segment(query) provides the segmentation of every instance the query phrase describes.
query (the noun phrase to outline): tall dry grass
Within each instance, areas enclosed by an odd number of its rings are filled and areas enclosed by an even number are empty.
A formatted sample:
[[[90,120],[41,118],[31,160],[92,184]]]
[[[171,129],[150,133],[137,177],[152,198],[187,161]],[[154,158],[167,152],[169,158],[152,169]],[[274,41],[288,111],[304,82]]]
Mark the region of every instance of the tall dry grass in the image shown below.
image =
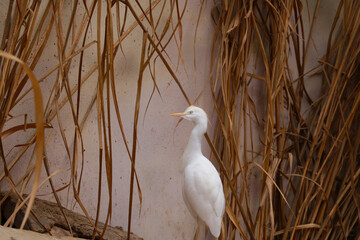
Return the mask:
[[[73,195],[76,201],[94,228],[93,238],[101,238],[105,231],[101,232],[96,228],[99,220],[102,193],[109,192],[107,209],[106,226],[111,218],[113,201],[113,174],[112,170],[113,160],[112,132],[120,128],[123,140],[131,165],[131,176],[128,218],[128,238],[130,237],[132,212],[133,192],[138,191],[140,203],[142,196],[135,167],[137,147],[137,126],[139,117],[143,72],[149,68],[150,73],[157,60],[164,64],[183,92],[181,85],[168,61],[166,48],[176,35],[179,42],[177,46],[181,50],[182,34],[181,20],[184,14],[186,2],[157,0],[151,1],[112,1],[108,0],[74,1],[53,0],[45,1],[9,0],[7,15],[3,22],[0,56],[1,79],[0,90],[1,105],[0,118],[0,126],[1,138],[0,145],[3,168],[0,180],[5,180],[6,187],[10,186],[10,192],[15,192],[19,198],[18,207],[4,225],[11,226],[18,209],[27,204],[27,211],[22,224],[22,228],[31,211],[38,188],[46,183],[50,184],[54,198],[62,211],[63,205],[57,192],[67,188]],[[136,103],[134,108],[132,144],[128,145],[124,129],[115,86],[114,62],[118,53],[122,51],[122,41],[135,29],[143,32],[143,36],[138,76]],[[82,130],[92,109],[96,109],[98,128],[98,159],[99,163],[96,220],[92,222],[79,194],[84,170],[84,149]],[[52,128],[53,121],[57,124],[69,163],[71,175],[67,185],[57,190],[51,178],[62,170],[58,169],[52,172],[54,162],[46,156],[46,148],[51,148],[44,143],[44,128]],[[56,35],[56,52],[57,60],[55,66],[37,79],[33,73],[39,66],[39,61],[43,56],[51,35]],[[26,130],[36,128],[29,141],[17,146],[17,153],[13,157],[4,152],[3,144],[7,137]],[[28,122],[26,112],[18,116],[13,116],[12,111],[22,100],[33,93],[36,116],[35,122]],[[88,109],[79,109],[84,105],[81,92],[83,84],[94,75],[97,80],[96,93],[87,104]],[[64,106],[70,106],[74,137],[70,140],[64,131],[64,121],[60,115]],[[42,82],[52,82],[52,76],[56,76],[53,86],[49,91],[48,98],[43,99],[39,85]],[[23,172],[14,177],[12,170],[20,162],[28,163],[29,167]],[[84,59],[85,53],[95,51],[97,58],[96,64],[92,64]],[[5,129],[4,126],[15,117],[24,119],[24,123]],[[70,79],[70,69],[78,68],[78,73],[75,83]],[[39,183],[43,164],[48,178]],[[22,197],[27,186],[32,186],[31,194],[27,198]],[[116,122],[111,122],[111,107],[115,107]],[[26,151],[34,151],[37,160],[33,163],[33,154],[26,155]],[[70,2],[71,11],[69,15],[63,15]],[[154,91],[158,90],[155,76],[153,72]],[[105,166],[106,176],[102,176],[103,168]],[[41,221],[34,216],[42,227]],[[152,13],[156,7],[156,14]],[[79,61],[72,61],[77,57]],[[29,79],[32,85],[28,85]]]
[[[321,2],[317,1],[313,10],[308,1],[293,0],[269,1],[223,0],[215,3],[212,14],[215,26],[213,45],[210,83],[214,106],[218,119],[213,140],[205,136],[212,150],[212,157],[218,164],[223,181],[226,198],[226,211],[221,239],[360,239],[359,163],[358,158],[360,140],[359,123],[359,103],[360,3],[356,0],[340,0],[328,39],[326,54],[313,66],[308,66],[309,49],[313,43],[314,29]],[[1,70],[0,95],[1,99],[0,124],[1,140],[0,145],[3,170],[1,177],[19,197],[19,206],[26,204],[28,217],[37,190],[42,183],[49,181],[55,199],[62,210],[62,205],[51,177],[62,170],[50,171],[52,162],[48,159],[44,150],[44,128],[50,128],[53,120],[57,120],[71,171],[70,184],[64,187],[71,190],[77,202],[94,227],[93,238],[105,234],[96,229],[100,213],[102,186],[109,190],[106,224],[112,216],[112,133],[119,126],[131,165],[131,175],[128,218],[128,232],[131,228],[133,192],[137,190],[141,203],[142,197],[136,170],[137,128],[141,100],[143,72],[148,69],[153,77],[154,91],[159,91],[152,67],[160,59],[174,79],[187,102],[191,103],[167,57],[166,47],[175,38],[181,62],[182,36],[182,21],[187,1],[176,0],[140,2],[124,0],[116,1],[72,1],[71,19],[63,19],[64,0],[43,1],[9,0],[8,14],[5,20],[0,48],[0,66]],[[114,60],[122,47],[121,42],[135,29],[141,29],[143,35],[133,119],[133,141],[129,146],[125,133],[115,87]],[[92,221],[79,195],[83,171],[84,151],[82,130],[92,108],[97,110],[99,165],[106,168],[106,182],[101,182],[102,168],[98,171],[99,181],[96,221]],[[4,130],[5,124],[14,117],[11,112],[20,101],[32,93],[35,102],[36,122],[27,122],[26,113],[23,123]],[[57,62],[54,67],[37,79],[33,74],[48,42],[50,34],[57,34]],[[28,142],[19,147],[18,153],[10,159],[2,148],[6,138],[23,130],[36,129]],[[86,110],[80,108],[82,85],[94,74],[97,79],[97,89]],[[75,126],[73,139],[67,139],[60,113],[65,105],[70,106],[72,122]],[[39,83],[49,81],[51,73],[56,73],[56,80],[47,99],[42,99]],[[12,169],[20,161],[29,161],[29,167],[16,182],[12,176]],[[315,98],[308,93],[309,82],[314,75],[321,81],[321,90]],[[84,60],[84,54],[92,48],[96,49],[97,62],[92,66]],[[80,70],[74,87],[69,81],[69,68],[75,66]],[[48,178],[41,183],[39,177],[44,163]],[[114,106],[117,122],[110,122],[110,106]],[[32,193],[25,200],[22,193],[27,186],[32,186]],[[34,145],[34,153],[25,159],[25,153]],[[90,28],[96,32],[95,37],[88,39]],[[165,27],[159,24],[160,18],[166,18]],[[263,97],[262,101],[256,100],[256,93]],[[80,62],[71,61],[80,55]],[[154,15],[154,8],[161,9]],[[5,225],[11,225],[11,217]],[[106,8],[106,15],[100,14]],[[135,20],[127,25],[130,18]]]
[[[308,61],[311,45],[316,45],[313,36],[321,2],[312,3],[294,0],[284,1],[219,1],[213,12],[216,28],[213,47],[212,69],[213,74],[210,80],[212,88],[214,105],[218,116],[218,122],[213,142],[217,152],[214,157],[219,161],[224,182],[227,202],[225,224],[222,239],[236,239],[236,234],[240,234],[242,239],[358,239],[360,235],[359,175],[360,171],[359,157],[360,83],[360,54],[360,1],[339,1],[336,14],[333,20],[327,43],[326,54],[312,66]],[[320,82],[321,86],[318,96],[310,96],[309,89]],[[253,188],[259,188],[260,193],[254,197]],[[261,173],[256,178],[252,176],[257,173]]]

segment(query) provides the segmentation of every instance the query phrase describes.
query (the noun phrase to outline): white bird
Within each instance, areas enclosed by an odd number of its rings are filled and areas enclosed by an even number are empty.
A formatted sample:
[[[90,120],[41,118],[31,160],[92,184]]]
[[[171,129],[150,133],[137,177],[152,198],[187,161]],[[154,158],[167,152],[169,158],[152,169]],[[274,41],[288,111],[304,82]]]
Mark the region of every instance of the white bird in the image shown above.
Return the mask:
[[[209,227],[210,231],[214,237],[218,238],[221,231],[221,225],[225,207],[225,200],[222,183],[218,173],[213,164],[202,154],[201,147],[201,141],[207,129],[207,116],[204,110],[195,106],[190,106],[182,113],[175,113],[170,116],[179,116],[185,119],[193,122],[195,126],[192,130],[189,140],[182,157],[182,164],[181,171],[183,174],[183,198],[192,216],[200,223],[204,222]]]

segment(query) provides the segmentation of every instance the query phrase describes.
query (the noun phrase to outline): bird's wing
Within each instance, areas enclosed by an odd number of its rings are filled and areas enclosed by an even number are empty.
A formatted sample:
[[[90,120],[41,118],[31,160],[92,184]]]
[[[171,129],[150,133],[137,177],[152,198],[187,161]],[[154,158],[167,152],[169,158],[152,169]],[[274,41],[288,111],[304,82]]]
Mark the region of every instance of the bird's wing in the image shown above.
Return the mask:
[[[186,198],[188,203],[193,211],[207,224],[212,232],[213,233],[212,228],[220,229],[222,218],[224,211],[225,202],[221,180],[214,166],[204,157],[201,161],[197,161],[187,166],[184,172],[184,198]]]
[[[186,194],[185,189],[183,186],[183,191],[182,192],[184,201],[189,211],[193,217],[197,220],[198,220],[197,217],[198,219],[197,213],[193,210],[192,206],[189,201]],[[182,185],[184,186],[186,185]]]

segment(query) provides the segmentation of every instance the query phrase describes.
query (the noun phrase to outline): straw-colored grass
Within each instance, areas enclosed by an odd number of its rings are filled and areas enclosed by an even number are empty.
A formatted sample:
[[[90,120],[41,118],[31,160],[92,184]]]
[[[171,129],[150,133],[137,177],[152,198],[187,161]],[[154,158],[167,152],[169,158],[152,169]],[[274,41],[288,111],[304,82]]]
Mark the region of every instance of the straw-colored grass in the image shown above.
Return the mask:
[[[94,227],[93,237],[104,235],[96,229],[100,212],[102,187],[106,187],[109,194],[106,223],[108,225],[112,212],[112,161],[112,130],[120,128],[129,159],[132,163],[129,201],[128,224],[128,233],[131,229],[132,201],[135,180],[140,201],[143,201],[135,167],[137,130],[143,71],[151,68],[159,57],[178,84],[182,88],[174,72],[167,61],[165,49],[177,32],[180,42],[178,46],[181,50],[181,21],[185,8],[177,1],[149,1],[145,4],[138,1],[102,1],[98,0],[86,1],[71,1],[70,19],[64,17],[65,2],[61,0],[42,1],[10,0],[2,34],[0,54],[1,79],[0,92],[1,104],[0,123],[1,139],[0,143],[1,155],[4,169],[1,176],[19,197],[19,208],[24,204],[28,206],[23,226],[30,212],[39,184],[41,168],[44,163],[47,175],[52,176],[61,170],[50,171],[52,163],[48,159],[44,150],[44,127],[51,127],[52,120],[56,119],[69,162],[71,178],[65,187],[72,191],[75,200]],[[139,66],[138,82],[133,129],[132,146],[128,145],[124,131],[115,88],[114,59],[122,47],[121,43],[135,28],[143,32],[141,59]],[[82,135],[82,128],[93,108],[97,110],[99,161],[98,201],[95,222],[91,222],[89,214],[79,195],[84,168],[84,149]],[[27,122],[27,113],[16,117],[24,117],[24,123],[4,130],[5,124],[13,118],[11,112],[13,108],[33,91],[36,114],[36,122]],[[42,56],[51,34],[56,35],[56,48],[57,64],[37,80],[33,73]],[[36,131],[27,143],[18,146],[18,152],[11,160],[3,150],[3,143],[6,137],[30,128],[36,128]],[[86,114],[80,115],[81,92],[83,84],[93,75],[98,77],[96,94],[87,105],[87,109],[81,111]],[[70,106],[74,127],[74,139],[68,139],[64,131],[63,119],[59,115],[65,105]],[[43,104],[39,83],[51,80],[54,72],[56,76],[55,82]],[[14,180],[10,170],[21,161],[28,162],[29,168]],[[98,62],[92,65],[84,60],[84,53],[95,50]],[[61,210],[63,205],[56,192],[64,189],[56,189],[50,176],[47,180],[50,184],[55,199]],[[74,67],[78,68],[77,85],[69,80],[69,70]],[[25,159],[25,154],[35,143],[36,163],[32,164],[32,157]],[[24,190],[30,184],[33,190],[27,199],[22,198]],[[114,106],[117,122],[112,124],[110,106]],[[106,181],[102,182],[102,165],[106,168]],[[8,221],[5,225],[12,225],[16,211]],[[88,39],[90,28],[97,33]],[[155,75],[152,74],[155,89],[157,88]],[[28,88],[27,80],[31,80],[32,87]],[[80,60],[76,62],[72,60],[80,55]],[[160,9],[159,13],[153,14],[155,8]],[[160,18],[165,24],[164,26],[159,23]],[[34,174],[34,182],[29,181]],[[106,9],[106,14],[102,15],[103,9]],[[69,142],[74,142],[71,148]]]
[[[216,28],[214,40],[211,83],[213,92],[213,102],[219,118],[215,137],[213,141],[217,151],[216,157],[221,163],[227,201],[224,239],[235,239],[236,232],[240,233],[243,239],[358,239],[360,235],[359,154],[360,86],[359,82],[360,38],[360,1],[339,1],[336,15],[333,21],[325,55],[313,66],[308,66],[309,49],[313,41],[314,29],[321,1],[316,2],[314,9],[309,9],[308,1],[242,1],[232,0],[219,3],[213,11]],[[321,81],[321,89],[318,96],[309,96],[307,90],[313,86],[315,81]],[[260,193],[254,197],[253,188],[259,188]],[[260,90],[260,95],[255,96],[254,87]],[[260,173],[256,178],[252,176]]]
[[[212,51],[210,82],[214,106],[218,119],[213,140],[205,135],[212,151],[212,160],[218,163],[226,197],[226,211],[221,239],[318,239],[360,239],[360,233],[360,165],[358,160],[360,139],[359,123],[360,119],[360,55],[360,2],[356,0],[340,0],[328,39],[326,54],[313,66],[308,65],[308,58],[320,5],[320,0],[310,10],[309,1],[292,0],[266,1],[223,0],[215,3],[212,13],[215,29]],[[167,57],[166,46],[174,40],[179,50],[179,62],[183,62],[182,55],[182,20],[187,4],[186,0],[155,0],[142,4],[137,1],[124,0],[114,1],[106,0],[72,1],[71,19],[63,19],[64,0],[43,1],[10,0],[0,45],[0,127],[1,137],[0,146],[3,169],[0,180],[4,180],[19,197],[19,206],[26,204],[29,213],[38,187],[43,164],[55,199],[61,210],[61,203],[51,177],[61,170],[50,171],[51,165],[44,150],[44,128],[50,128],[53,120],[57,120],[71,171],[70,184],[64,187],[71,190],[77,203],[94,227],[93,237],[104,235],[96,229],[100,213],[102,186],[108,188],[109,198],[106,221],[107,225],[112,213],[112,132],[119,127],[131,165],[131,175],[128,218],[128,231],[131,231],[133,192],[138,191],[140,203],[142,196],[136,171],[137,129],[144,71],[150,71],[154,84],[154,91],[159,92],[153,67],[160,60],[174,79],[187,102],[191,103]],[[122,46],[122,41],[135,29],[140,29],[143,34],[134,112],[132,145],[128,145],[119,108],[115,86],[114,61]],[[97,110],[99,165],[106,168],[106,183],[101,182],[103,169],[99,169],[98,199],[96,219],[93,223],[79,195],[83,171],[84,149],[81,132],[92,108]],[[4,125],[13,118],[12,109],[27,96],[34,95],[36,122],[28,122],[24,112],[24,123],[5,130]],[[54,67],[37,79],[33,75],[51,34],[56,34],[57,61]],[[4,140],[10,135],[31,127],[36,129],[28,142],[18,147],[18,153],[10,159],[3,149]],[[97,76],[96,94],[81,112],[80,106],[82,85],[93,75]],[[70,106],[74,127],[74,139],[67,139],[60,113],[65,105]],[[53,72],[57,77],[48,99],[42,99],[39,83],[47,81]],[[29,162],[29,168],[15,182],[11,174],[12,169],[20,160]],[[322,83],[318,96],[310,96],[307,91],[314,76]],[[85,61],[84,52],[96,50],[97,62],[93,65]],[[79,71],[75,86],[69,81],[69,69],[75,66]],[[22,198],[23,191],[29,183],[33,190],[27,199]],[[110,106],[114,106],[117,122],[110,122]],[[23,158],[32,145],[36,146],[28,159]],[[90,28],[96,33],[92,39],[88,39]],[[161,18],[166,18],[164,27],[158,22]],[[106,15],[101,15],[102,9],[106,9]],[[80,61],[71,61],[80,55]],[[11,225],[12,218],[5,224]],[[34,175],[35,182],[29,182]],[[208,1],[201,4],[214,4]]]

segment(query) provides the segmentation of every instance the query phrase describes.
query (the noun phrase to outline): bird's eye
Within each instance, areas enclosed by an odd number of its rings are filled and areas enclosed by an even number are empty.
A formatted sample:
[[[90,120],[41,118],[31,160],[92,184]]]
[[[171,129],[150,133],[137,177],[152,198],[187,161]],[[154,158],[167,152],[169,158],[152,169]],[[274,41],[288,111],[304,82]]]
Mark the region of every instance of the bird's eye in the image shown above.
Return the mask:
[[[189,114],[192,114],[194,112],[191,110],[190,109]]]

